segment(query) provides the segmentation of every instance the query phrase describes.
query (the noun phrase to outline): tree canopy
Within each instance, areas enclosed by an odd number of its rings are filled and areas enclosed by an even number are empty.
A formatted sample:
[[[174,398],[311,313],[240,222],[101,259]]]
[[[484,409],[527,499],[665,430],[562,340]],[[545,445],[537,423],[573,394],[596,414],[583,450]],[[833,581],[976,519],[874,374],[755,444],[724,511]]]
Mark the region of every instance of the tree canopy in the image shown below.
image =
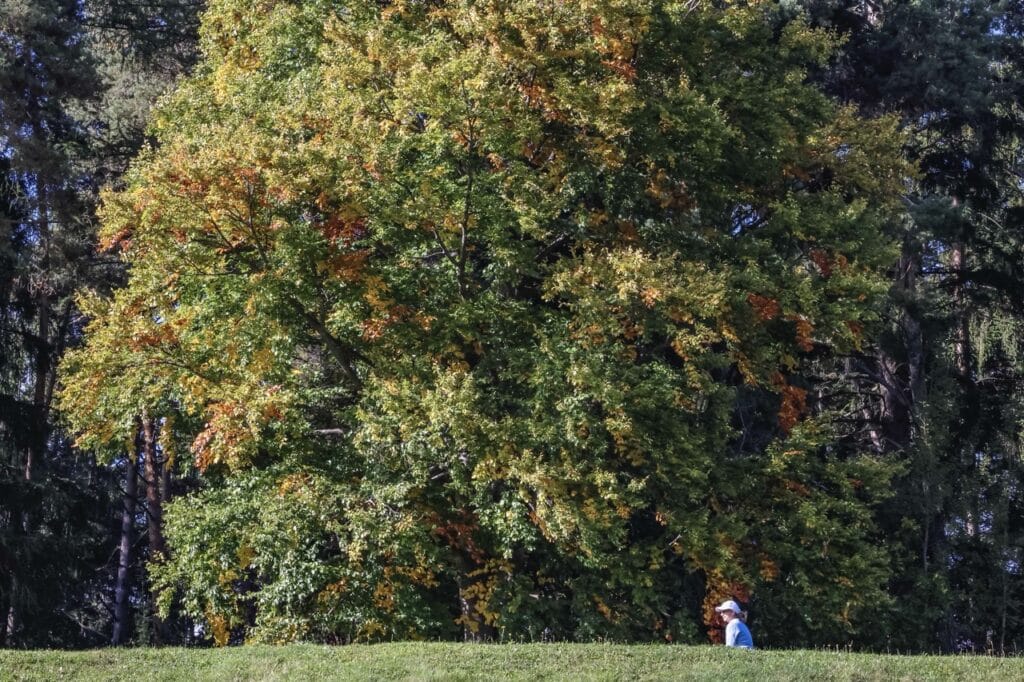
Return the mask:
[[[828,413],[807,390],[809,361],[860,347],[886,284],[881,274],[896,252],[884,226],[895,218],[908,167],[896,117],[863,118],[806,83],[837,47],[834,37],[768,5],[655,2],[270,2],[257,17],[228,0],[211,4],[201,32],[205,60],[158,110],[152,128],[158,144],[133,165],[124,190],[106,195],[100,240],[130,263],[129,283],[110,298],[90,298],[86,346],[69,354],[62,404],[86,446],[122,448],[139,413],[169,415],[211,486],[174,506],[166,528],[174,553],[154,568],[166,607],[177,596],[225,642],[234,628],[264,640],[465,635],[699,639],[713,603],[730,594],[770,595],[778,629],[799,609],[807,638],[826,642],[859,630],[862,616],[884,607],[888,560],[875,541],[870,509],[885,496],[892,466],[867,453],[833,448]]]

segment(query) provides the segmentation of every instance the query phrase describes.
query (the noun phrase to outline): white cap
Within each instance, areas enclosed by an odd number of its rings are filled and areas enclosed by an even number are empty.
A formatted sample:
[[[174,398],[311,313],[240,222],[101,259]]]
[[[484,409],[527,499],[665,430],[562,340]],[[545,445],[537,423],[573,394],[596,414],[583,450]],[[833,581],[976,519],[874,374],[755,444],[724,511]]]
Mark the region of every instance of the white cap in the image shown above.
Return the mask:
[[[719,613],[728,610],[730,610],[737,614],[742,613],[742,609],[740,607],[735,601],[731,600],[726,600],[722,604],[715,608],[715,611]]]

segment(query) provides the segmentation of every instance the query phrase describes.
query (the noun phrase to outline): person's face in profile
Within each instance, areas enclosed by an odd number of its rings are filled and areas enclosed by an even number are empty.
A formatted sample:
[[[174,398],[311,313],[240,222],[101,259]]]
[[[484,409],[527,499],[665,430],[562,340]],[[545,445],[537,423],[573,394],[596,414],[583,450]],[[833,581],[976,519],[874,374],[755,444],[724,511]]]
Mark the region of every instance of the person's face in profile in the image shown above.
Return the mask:
[[[728,623],[735,618],[735,613],[731,610],[727,609],[720,612],[723,623]]]

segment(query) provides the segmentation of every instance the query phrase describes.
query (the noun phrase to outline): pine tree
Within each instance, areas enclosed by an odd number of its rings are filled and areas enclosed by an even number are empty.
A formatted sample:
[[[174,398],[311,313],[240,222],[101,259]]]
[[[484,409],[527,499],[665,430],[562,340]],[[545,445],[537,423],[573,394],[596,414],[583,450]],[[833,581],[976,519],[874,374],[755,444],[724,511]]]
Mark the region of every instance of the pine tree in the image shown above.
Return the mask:
[[[52,408],[58,360],[82,332],[73,294],[79,286],[97,286],[105,291],[124,271],[94,257],[95,203],[98,188],[116,178],[142,142],[144,112],[159,91],[171,82],[165,47],[144,52],[151,75],[159,64],[161,86],[146,85],[141,53],[134,66],[135,94],[130,97],[122,87],[114,97],[112,42],[104,42],[90,22],[97,10],[110,10],[101,2],[4,0],[0,7],[0,266],[0,487],[0,643],[17,646],[95,645],[109,637],[104,597],[113,587],[113,575],[103,570],[115,543],[107,524],[115,506],[113,473],[72,449]],[[186,41],[179,41],[174,57],[187,60]],[[126,58],[135,54],[120,54],[120,74],[126,73]],[[135,34],[132,45],[141,46],[146,37]],[[183,36],[193,29],[183,23]],[[178,5],[165,2],[164,11]],[[164,22],[168,30],[180,27]]]
[[[1004,650],[1023,635],[1013,615],[1021,586],[1014,564],[1022,543],[1013,520],[1020,515],[1019,419],[1021,366],[1016,354],[1020,324],[1021,243],[1018,229],[1020,200],[1020,3],[931,0],[924,2],[875,2],[868,13],[858,2],[804,2],[818,22],[843,30],[847,40],[836,61],[819,75],[833,92],[865,111],[897,111],[909,135],[906,151],[921,173],[906,195],[908,217],[889,229],[902,245],[881,342],[850,360],[838,383],[862,397],[849,408],[859,414],[876,450],[904,457],[907,469],[882,520],[899,552],[899,567],[890,590],[902,605],[891,621],[897,648]]]

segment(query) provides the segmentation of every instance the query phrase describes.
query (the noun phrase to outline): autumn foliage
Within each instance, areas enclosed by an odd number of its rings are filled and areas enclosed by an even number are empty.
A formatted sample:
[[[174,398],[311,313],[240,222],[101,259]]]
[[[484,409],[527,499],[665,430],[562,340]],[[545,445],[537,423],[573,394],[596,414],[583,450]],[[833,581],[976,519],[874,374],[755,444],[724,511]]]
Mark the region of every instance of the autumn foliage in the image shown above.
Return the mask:
[[[266,2],[253,14],[241,0],[214,0],[203,23],[205,62],[161,105],[152,128],[159,144],[135,162],[125,188],[105,195],[102,241],[131,265],[129,283],[110,298],[88,297],[88,343],[68,356],[62,403],[86,447],[119,448],[138,412],[172,415],[205,483],[202,490],[167,510],[171,560],[153,570],[161,600],[207,622],[223,644],[232,632],[253,640],[370,640],[393,636],[703,640],[712,603],[724,597],[814,605],[823,639],[851,631],[883,601],[888,567],[867,519],[891,471],[871,457],[831,452],[827,414],[800,385],[807,362],[857,345],[892,252],[879,227],[894,211],[904,169],[893,120],[860,118],[805,84],[805,74],[834,48],[830,34],[776,16],[771,3],[492,0],[419,2]],[[739,437],[740,418],[761,424],[757,443]]]

